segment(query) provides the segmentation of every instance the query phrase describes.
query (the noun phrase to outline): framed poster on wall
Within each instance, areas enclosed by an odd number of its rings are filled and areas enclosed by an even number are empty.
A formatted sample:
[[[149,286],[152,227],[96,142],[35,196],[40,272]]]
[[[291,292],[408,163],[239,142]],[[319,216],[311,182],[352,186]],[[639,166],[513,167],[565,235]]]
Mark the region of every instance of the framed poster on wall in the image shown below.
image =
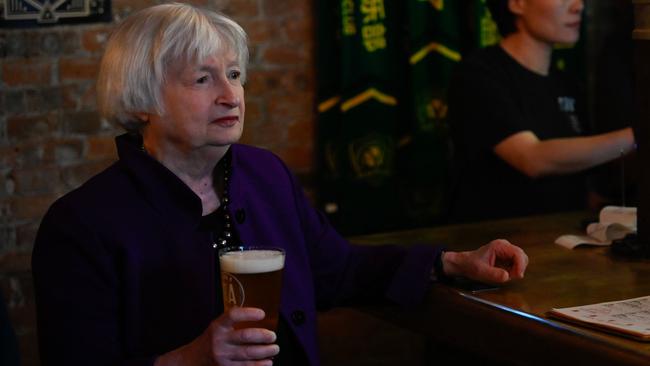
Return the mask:
[[[68,24],[98,22],[107,22],[111,20],[111,8],[110,0],[0,0],[0,27],[5,28],[17,28],[34,27],[48,25]]]

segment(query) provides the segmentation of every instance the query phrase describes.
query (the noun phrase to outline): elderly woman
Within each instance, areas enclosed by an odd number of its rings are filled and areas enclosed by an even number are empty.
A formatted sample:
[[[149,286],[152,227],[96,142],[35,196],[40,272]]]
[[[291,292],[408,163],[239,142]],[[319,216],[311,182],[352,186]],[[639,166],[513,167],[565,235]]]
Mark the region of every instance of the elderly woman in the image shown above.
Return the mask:
[[[316,336],[316,311],[339,303],[386,298],[405,305],[422,299],[431,276],[462,276],[490,282],[502,282],[522,277],[528,260],[522,250],[500,239],[473,251],[442,254],[439,247],[419,246],[360,247],[351,245],[336,233],[321,214],[311,208],[291,172],[274,154],[257,148],[236,144],[242,134],[245,108],[243,87],[248,56],[245,33],[238,24],[221,15],[184,4],[164,4],[145,9],[122,21],[108,41],[98,81],[98,102],[104,117],[125,127],[128,133],[116,138],[119,161],[52,205],[40,227],[33,254],[41,358],[44,365],[319,365]],[[261,320],[266,315],[257,308],[236,308],[223,312],[217,248],[242,243],[246,245],[282,247],[286,252],[279,326],[277,332],[259,328],[235,329],[238,322]],[[495,266],[496,261],[509,263],[503,269]]]
[[[581,106],[574,83],[551,65],[552,50],[555,43],[571,44],[578,40],[584,1],[578,0],[488,0],[488,6],[503,37],[499,45],[485,48],[470,56],[460,65],[450,87],[449,101],[452,135],[457,153],[458,185],[452,210],[454,220],[465,221],[573,210],[587,207],[587,185],[581,172],[619,157],[634,148],[634,138],[630,128],[597,135],[585,136],[580,114]]]

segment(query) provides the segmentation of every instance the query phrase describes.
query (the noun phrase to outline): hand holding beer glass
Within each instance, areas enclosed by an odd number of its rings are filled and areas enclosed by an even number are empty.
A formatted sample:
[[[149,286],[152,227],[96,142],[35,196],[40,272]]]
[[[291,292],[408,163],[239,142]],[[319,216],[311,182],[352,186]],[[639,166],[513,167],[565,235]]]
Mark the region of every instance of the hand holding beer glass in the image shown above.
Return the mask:
[[[224,249],[219,252],[224,309],[225,313],[233,307],[252,307],[262,309],[266,315],[264,319],[258,322],[243,322],[235,324],[235,329],[252,328],[264,328],[276,332],[278,322],[283,268],[285,260],[285,251],[278,248],[252,247],[232,247]]]

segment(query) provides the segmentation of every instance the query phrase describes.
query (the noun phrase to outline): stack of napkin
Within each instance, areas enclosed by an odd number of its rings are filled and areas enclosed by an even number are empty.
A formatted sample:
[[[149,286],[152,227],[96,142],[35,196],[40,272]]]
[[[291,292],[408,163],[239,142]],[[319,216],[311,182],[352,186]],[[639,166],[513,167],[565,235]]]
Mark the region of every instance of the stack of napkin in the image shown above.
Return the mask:
[[[637,211],[636,207],[605,206],[600,212],[599,217],[599,222],[589,224],[586,230],[586,235],[562,235],[556,239],[555,243],[567,248],[572,249],[579,245],[590,245],[603,246],[610,245],[613,240],[621,239],[630,233],[635,233],[637,230]]]

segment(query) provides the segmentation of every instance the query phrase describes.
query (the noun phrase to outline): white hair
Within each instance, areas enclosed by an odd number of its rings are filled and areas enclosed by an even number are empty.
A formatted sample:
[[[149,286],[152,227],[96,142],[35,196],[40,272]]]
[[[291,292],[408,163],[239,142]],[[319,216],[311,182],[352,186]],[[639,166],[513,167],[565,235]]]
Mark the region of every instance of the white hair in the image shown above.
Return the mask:
[[[187,4],[171,3],[146,8],[131,15],[119,24],[109,39],[102,59],[97,84],[99,113],[109,121],[120,125],[129,131],[139,131],[143,122],[136,117],[137,113],[150,112],[162,115],[165,110],[161,92],[169,66],[178,62],[201,62],[205,59],[218,53],[235,52],[241,71],[241,81],[245,82],[248,59],[247,37],[245,31],[236,22],[221,14]]]

